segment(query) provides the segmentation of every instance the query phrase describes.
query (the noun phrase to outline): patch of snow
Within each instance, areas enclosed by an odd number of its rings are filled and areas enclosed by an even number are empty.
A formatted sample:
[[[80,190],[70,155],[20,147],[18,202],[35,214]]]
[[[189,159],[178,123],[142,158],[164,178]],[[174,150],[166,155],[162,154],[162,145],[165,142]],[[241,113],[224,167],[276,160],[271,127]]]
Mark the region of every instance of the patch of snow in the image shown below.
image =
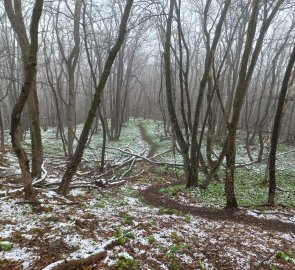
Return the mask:
[[[127,252],[121,252],[117,255],[120,257],[125,257],[123,258],[127,259],[133,260],[133,257]]]
[[[31,265],[33,261],[39,258],[39,256],[37,256],[30,251],[29,249],[25,248],[21,248],[15,245],[14,245],[12,249],[9,251],[0,251],[0,258],[13,261],[23,261],[23,266],[26,270]]]

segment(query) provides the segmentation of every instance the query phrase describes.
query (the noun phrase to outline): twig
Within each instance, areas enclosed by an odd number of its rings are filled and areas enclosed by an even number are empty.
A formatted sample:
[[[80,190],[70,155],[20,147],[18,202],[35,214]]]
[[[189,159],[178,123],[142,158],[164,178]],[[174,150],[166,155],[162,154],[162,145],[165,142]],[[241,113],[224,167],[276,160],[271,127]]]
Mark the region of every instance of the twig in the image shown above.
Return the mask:
[[[101,188],[95,185],[87,184],[82,185],[84,184],[77,185],[75,184],[76,185],[72,185],[68,188],[70,189],[81,188],[90,188],[99,189]]]
[[[133,158],[132,162],[128,169],[121,175],[120,179],[124,179],[122,178],[131,171],[134,165],[136,158]]]
[[[172,149],[170,149],[168,150],[163,152],[155,155],[150,158],[153,159],[154,159],[168,153],[172,151]]]

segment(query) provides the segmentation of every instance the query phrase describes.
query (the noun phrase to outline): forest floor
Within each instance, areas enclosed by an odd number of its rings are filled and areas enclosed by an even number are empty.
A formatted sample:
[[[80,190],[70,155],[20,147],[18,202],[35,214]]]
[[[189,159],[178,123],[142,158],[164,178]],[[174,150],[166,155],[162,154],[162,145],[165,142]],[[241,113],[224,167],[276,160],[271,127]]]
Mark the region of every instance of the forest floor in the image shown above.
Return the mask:
[[[0,251],[0,270],[25,269],[56,269],[52,263],[59,261],[88,258],[93,254],[98,254],[110,242],[102,258],[76,269],[164,269],[173,270],[190,269],[295,269],[295,262],[292,252],[295,252],[295,221],[294,200],[294,194],[289,192],[287,198],[281,198],[283,203],[271,208],[255,201],[251,205],[246,203],[236,211],[224,210],[221,200],[211,200],[215,195],[185,189],[181,179],[181,173],[177,170],[173,171],[144,162],[137,162],[132,169],[135,176],[124,181],[118,181],[118,185],[103,187],[95,186],[100,175],[99,170],[89,170],[89,159],[82,165],[72,184],[72,189],[66,198],[59,195],[52,189],[60,180],[67,162],[66,158],[47,153],[46,167],[47,173],[46,184],[36,187],[38,203],[31,204],[24,201],[19,193],[0,197],[0,241],[7,241],[13,245],[6,250]],[[21,180],[17,170],[16,159],[7,147],[1,154],[2,162],[6,166],[1,166],[0,191],[21,185]],[[136,135],[144,139],[138,144],[145,147],[145,151],[137,151],[152,159],[162,145],[149,135],[144,125],[136,125]],[[240,196],[242,202],[248,202],[242,198],[243,192]],[[129,137],[134,147],[136,143]],[[247,183],[243,182],[245,189]]]

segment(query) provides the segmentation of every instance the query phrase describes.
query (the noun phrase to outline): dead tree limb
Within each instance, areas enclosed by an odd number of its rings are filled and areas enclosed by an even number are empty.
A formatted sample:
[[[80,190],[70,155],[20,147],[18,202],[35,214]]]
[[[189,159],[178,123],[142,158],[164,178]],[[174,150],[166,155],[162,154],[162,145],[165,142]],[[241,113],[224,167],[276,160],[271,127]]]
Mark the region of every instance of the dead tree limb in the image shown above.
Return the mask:
[[[83,266],[90,265],[107,256],[107,250],[118,244],[118,240],[115,238],[113,238],[100,247],[92,254],[88,255],[84,255],[78,258],[79,257],[70,257],[66,259],[55,262],[42,269],[45,270],[67,270],[82,269]]]

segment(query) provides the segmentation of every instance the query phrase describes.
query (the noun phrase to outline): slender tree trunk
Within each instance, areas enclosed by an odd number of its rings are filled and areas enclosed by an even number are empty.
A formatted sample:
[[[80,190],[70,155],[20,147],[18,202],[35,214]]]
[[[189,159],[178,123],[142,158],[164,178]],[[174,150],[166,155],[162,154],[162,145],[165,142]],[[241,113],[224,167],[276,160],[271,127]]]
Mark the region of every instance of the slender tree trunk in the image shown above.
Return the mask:
[[[96,88],[93,100],[80,136],[77,147],[71,161],[68,165],[65,174],[64,174],[60,185],[57,191],[65,196],[67,194],[70,182],[78,167],[81,161],[91,128],[94,118],[95,120],[96,115],[101,99],[101,95],[103,91],[110,73],[114,61],[117,55],[126,36],[126,32],[127,24],[133,3],[133,0],[128,0],[125,7],[123,15],[121,21],[119,30],[118,37],[115,44],[112,48],[109,53],[102,73],[98,84]]]
[[[19,162],[22,174],[22,178],[25,194],[25,198],[30,200],[35,198],[34,190],[33,189],[28,156],[21,144],[21,126],[20,128],[21,115],[30,93],[36,82],[36,67],[37,63],[38,41],[38,31],[39,21],[42,13],[43,5],[43,0],[39,0],[35,2],[31,19],[30,34],[30,44],[25,33],[25,32],[17,32],[20,27],[24,28],[24,20],[18,21],[17,19],[21,10],[21,2],[16,1],[13,8],[10,0],[5,0],[5,8],[13,27],[17,33],[19,33],[19,39],[23,40],[24,43],[28,45],[28,50],[23,52],[23,58],[27,60],[25,68],[26,73],[24,83],[20,94],[15,105],[14,105],[11,117],[11,130],[10,132],[12,145]]]
[[[283,111],[285,102],[285,98],[287,94],[289,79],[290,81],[291,74],[295,61],[295,44],[292,52],[287,66],[282,84],[275,117],[272,131],[271,140],[271,146],[269,156],[269,186],[268,203],[273,205],[275,202],[276,180],[276,158],[277,146],[279,138],[280,129],[283,115]]]
[[[32,177],[40,177],[41,175],[41,166],[43,162],[43,150],[41,133],[40,124],[40,120],[39,103],[37,95],[36,83],[36,79],[35,77],[35,81],[32,86],[32,89],[29,95],[28,100],[28,108],[30,116],[31,122],[31,126],[30,131],[31,129],[32,159],[32,164],[31,173]]]
[[[208,82],[210,71],[215,55],[215,51],[217,47],[220,38],[223,25],[226,18],[227,13],[231,4],[231,0],[224,0],[224,6],[221,13],[219,20],[217,24],[214,36],[211,47],[208,42],[205,63],[205,69],[201,81],[200,80],[199,92],[195,108],[193,123],[192,128],[192,134],[190,151],[191,159],[191,164],[192,174],[195,178],[190,180],[192,181],[187,184],[189,186],[194,186],[198,185],[198,168],[200,152],[199,145],[197,138],[198,129],[199,127],[202,107],[203,101],[205,94],[205,90]],[[205,19],[203,25],[204,23],[205,34],[208,34],[206,27],[207,27],[206,23],[208,14],[208,10],[207,10]],[[209,3],[207,7],[209,10],[210,3],[211,1],[206,2]]]
[[[244,53],[242,59],[241,66],[237,88],[233,105],[233,118],[231,122],[228,126],[227,144],[226,157],[226,177],[225,184],[226,208],[235,208],[238,206],[237,201],[235,197],[234,184],[235,161],[236,153],[236,131],[243,102],[246,91],[249,83],[246,79],[247,75],[247,67],[256,30],[258,13],[259,9],[259,0],[254,0],[252,14],[249,22],[248,29],[247,38]]]
[[[0,108],[0,130],[1,144],[0,143],[1,147],[4,147],[4,128],[2,115],[1,110]]]
[[[59,34],[56,28],[56,33],[58,44],[62,57],[66,64],[66,69],[68,77],[68,91],[67,116],[67,127],[68,131],[67,142],[68,149],[67,150],[69,156],[71,157],[74,151],[73,147],[75,136],[76,114],[76,102],[75,79],[75,72],[80,53],[80,24],[82,5],[82,0],[75,0],[74,19],[73,33],[74,45],[67,56],[65,52],[64,45],[60,39]],[[58,19],[56,23],[58,23]]]
[[[101,152],[101,157],[100,172],[102,172],[104,171],[105,163],[105,157],[106,143],[107,137],[106,122],[102,114],[101,109],[99,109],[99,118],[101,122],[103,131],[103,140]]]
[[[40,128],[39,111],[39,104],[37,95],[36,82],[36,76],[34,76],[29,95],[25,100],[28,104],[29,112],[31,123],[32,166],[32,176],[37,177],[41,175],[41,166],[43,162],[43,150],[41,134]],[[27,33],[22,12],[22,1],[18,0],[14,1],[12,6],[12,1],[8,1],[4,0],[5,8],[13,29],[16,33],[21,50],[22,54],[24,73],[26,73],[33,52],[29,51],[32,49],[32,35],[30,43]],[[41,2],[41,10],[43,6],[43,0]],[[39,23],[39,20],[33,23]],[[36,2],[35,7],[38,8]]]
[[[250,82],[262,47],[264,38],[271,22],[282,4],[285,0],[278,0],[274,6],[269,17],[266,13],[253,53],[251,49],[253,45],[257,26],[257,22],[259,11],[260,0],[254,0],[253,5],[252,14],[248,25],[248,29],[244,52],[241,62],[241,66],[239,76],[239,81],[237,86],[233,104],[232,119],[228,127],[226,159],[226,169],[225,192],[227,202],[226,207],[229,208],[236,208],[238,205],[235,197],[234,186],[235,159],[236,157],[236,136],[237,128],[242,107],[246,92]],[[249,68],[248,65],[249,60],[250,61]]]

